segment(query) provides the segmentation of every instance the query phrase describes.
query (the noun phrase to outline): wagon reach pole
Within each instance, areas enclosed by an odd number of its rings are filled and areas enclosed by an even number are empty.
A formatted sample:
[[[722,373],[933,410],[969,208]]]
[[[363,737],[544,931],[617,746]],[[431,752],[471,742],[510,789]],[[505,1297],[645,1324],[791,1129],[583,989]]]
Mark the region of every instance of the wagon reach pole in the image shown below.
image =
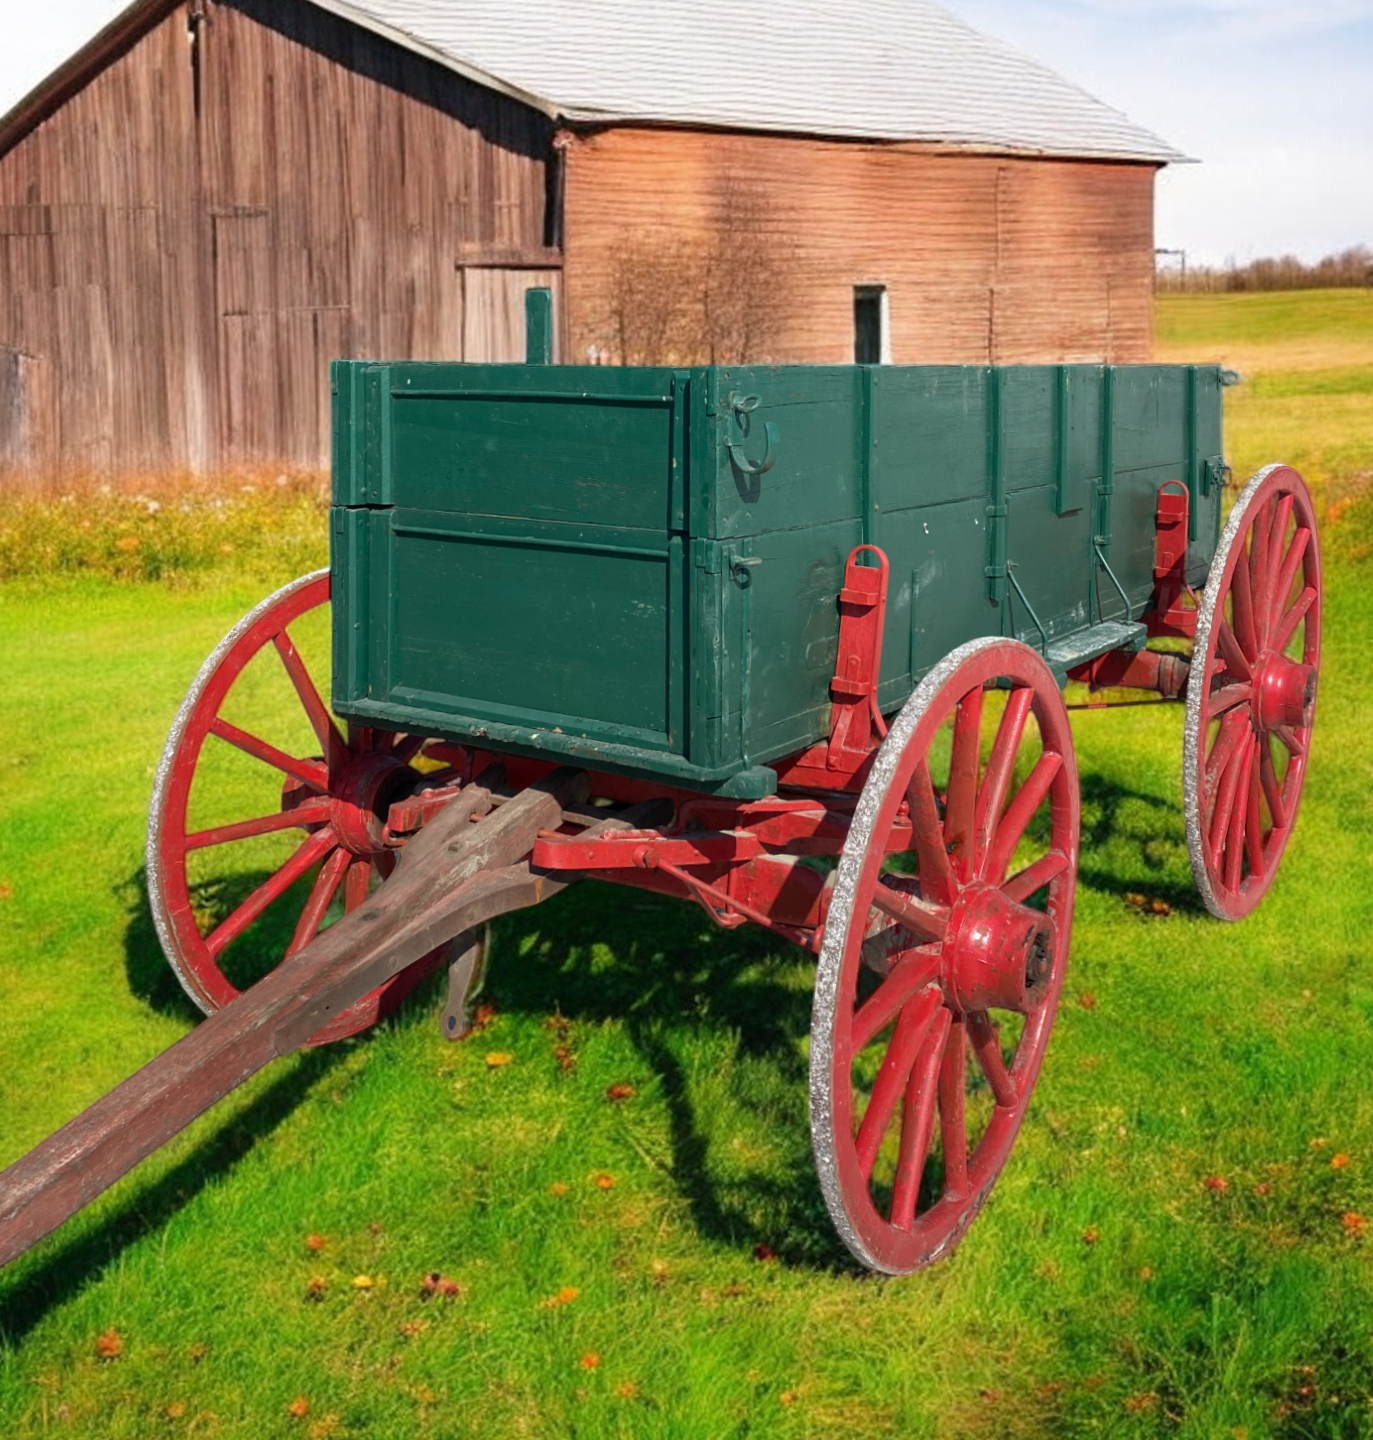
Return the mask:
[[[396,874],[376,894],[89,1108],[0,1174],[0,1267],[16,1258],[264,1066],[299,1049],[331,1019],[390,977],[464,931],[511,910],[531,906],[566,887],[576,874],[546,875],[534,872],[526,859],[540,831],[559,825],[563,807],[586,799],[586,774],[563,767],[504,802],[482,783],[466,786],[401,852]]]

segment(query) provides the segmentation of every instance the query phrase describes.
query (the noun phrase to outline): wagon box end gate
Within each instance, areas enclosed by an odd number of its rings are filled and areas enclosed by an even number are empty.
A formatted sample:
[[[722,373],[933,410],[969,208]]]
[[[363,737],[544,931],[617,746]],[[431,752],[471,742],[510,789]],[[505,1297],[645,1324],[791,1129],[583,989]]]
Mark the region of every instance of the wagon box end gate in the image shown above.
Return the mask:
[[[1090,710],[1121,686],[1183,703],[1183,802],[1194,875],[1207,908],[1230,920],[1250,911],[1271,885],[1297,813],[1309,749],[1319,666],[1320,568],[1312,504],[1301,478],[1284,465],[1260,471],[1223,516],[1219,370],[1204,366],[598,368],[337,363],[331,569],[291,583],[250,612],[209,658],[175,719],[155,785],[148,844],[149,895],[163,950],[206,1019],[195,1031],[0,1176],[0,1264],[18,1254],[276,1055],[364,1031],[441,964],[450,967],[442,1034],[460,1038],[486,961],[485,922],[587,877],[687,899],[725,930],[755,923],[817,956],[810,1054],[812,1139],[822,1191],[841,1240],[869,1268],[903,1274],[949,1253],[970,1226],[1008,1157],[1042,1066],[1066,970],[1078,860],[1078,783],[1064,682],[1084,682]],[[249,815],[204,823],[216,755],[236,751],[257,770],[262,802]],[[206,909],[204,885],[244,842],[280,844],[276,868],[233,904]],[[264,665],[288,685],[308,740],[291,742],[242,713]],[[321,691],[299,638],[332,601],[332,688]],[[236,955],[286,914],[269,972],[244,988]]]

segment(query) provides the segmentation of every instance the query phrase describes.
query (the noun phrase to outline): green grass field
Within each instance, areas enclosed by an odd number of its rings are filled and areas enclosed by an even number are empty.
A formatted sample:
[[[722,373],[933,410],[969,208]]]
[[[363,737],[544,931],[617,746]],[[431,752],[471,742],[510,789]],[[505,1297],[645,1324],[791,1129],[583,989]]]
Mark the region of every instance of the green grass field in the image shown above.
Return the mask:
[[[1169,354],[1227,358],[1252,378],[1232,399],[1229,445],[1237,468],[1300,455],[1331,512],[1321,697],[1310,783],[1283,871],[1261,911],[1237,926],[1211,920],[1194,899],[1180,809],[1181,712],[1169,707],[1074,716],[1084,804],[1083,862],[1065,1003],[1024,1131],[989,1205],[954,1258],[916,1277],[886,1281],[855,1270],[833,1236],[812,1174],[806,1102],[808,964],[761,933],[715,931],[693,907],[587,884],[497,926],[487,1030],[455,1047],[439,1039],[433,986],[369,1037],[298,1057],[261,1076],[0,1277],[0,1437],[339,1437],[836,1437],[1365,1437],[1373,1428],[1373,1109],[1364,1071],[1373,1043],[1373,775],[1364,660],[1373,645],[1368,496],[1373,300],[1351,296],[1174,297],[1160,308],[1160,337]],[[188,1030],[194,1017],[162,962],[141,888],[143,825],[153,769],[171,716],[206,652],[264,586],[218,573],[190,588],[83,578],[17,578],[0,589],[0,1165],[6,1164]],[[422,1278],[439,1270],[459,1293],[429,1296]],[[1142,914],[1130,894],[1165,901],[1169,914]],[[1299,452],[1265,448],[1290,433]]]

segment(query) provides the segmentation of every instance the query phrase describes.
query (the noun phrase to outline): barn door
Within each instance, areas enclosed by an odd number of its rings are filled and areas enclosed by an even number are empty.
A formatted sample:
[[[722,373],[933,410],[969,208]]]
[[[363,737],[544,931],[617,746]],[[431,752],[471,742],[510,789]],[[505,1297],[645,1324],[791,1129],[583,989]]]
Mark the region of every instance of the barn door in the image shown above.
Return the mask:
[[[521,362],[526,356],[525,296],[527,289],[540,287],[552,289],[554,310],[554,363],[561,361],[560,347],[562,274],[560,270],[544,270],[469,266],[462,269],[464,288],[464,327],[463,360],[470,362]]]

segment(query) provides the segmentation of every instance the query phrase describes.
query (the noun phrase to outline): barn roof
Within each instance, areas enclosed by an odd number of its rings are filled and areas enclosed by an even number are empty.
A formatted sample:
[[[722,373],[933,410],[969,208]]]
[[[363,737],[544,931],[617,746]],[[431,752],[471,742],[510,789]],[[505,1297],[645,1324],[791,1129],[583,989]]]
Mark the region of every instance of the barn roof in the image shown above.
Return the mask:
[[[975,30],[930,0],[651,0],[307,0],[470,78],[570,123],[645,123],[926,143],[972,150],[1163,163],[1185,158],[1166,142],[1036,60]],[[8,148],[172,7],[168,0],[138,0],[0,121],[0,152]]]
[[[945,144],[971,148],[1159,162],[1183,159],[1173,147],[1041,63],[975,30],[932,0],[659,0],[543,0],[313,0],[320,5],[532,102],[556,117],[579,122],[647,122]]]

